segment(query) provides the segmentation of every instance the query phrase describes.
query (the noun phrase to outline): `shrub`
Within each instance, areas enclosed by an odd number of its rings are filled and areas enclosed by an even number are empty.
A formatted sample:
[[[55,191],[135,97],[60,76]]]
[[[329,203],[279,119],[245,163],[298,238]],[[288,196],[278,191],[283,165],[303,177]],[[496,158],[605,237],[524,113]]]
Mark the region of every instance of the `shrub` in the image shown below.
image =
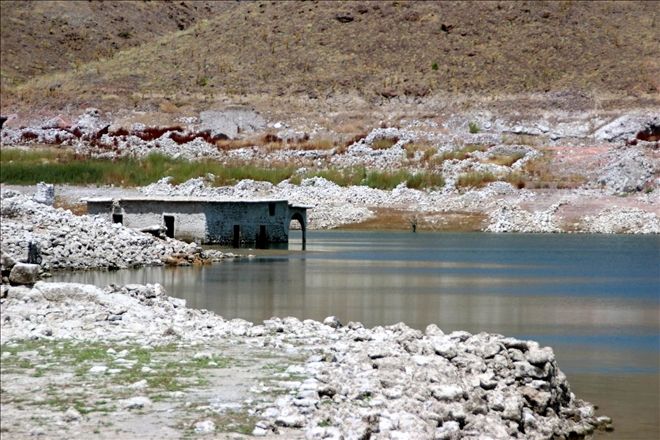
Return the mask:
[[[469,132],[472,134],[476,134],[480,132],[480,128],[476,122],[471,121],[468,125],[469,127]]]
[[[318,138],[314,139],[310,139],[298,145],[297,148],[303,150],[327,150],[332,149],[336,145],[335,141],[329,138]]]
[[[478,151],[483,151],[487,150],[488,146],[480,144],[469,144],[459,149],[447,152],[444,152],[438,156],[434,158],[432,162],[436,165],[440,164],[446,160],[456,159],[457,160],[464,160],[470,157],[473,152]]]
[[[404,148],[406,151],[406,157],[409,159],[414,159],[416,153],[419,151],[423,152],[421,160],[423,162],[427,162],[437,151],[436,147],[430,144],[425,142],[419,143],[411,143],[407,144]]]
[[[526,184],[526,179],[520,174],[516,173],[512,173],[507,176],[505,180],[509,183],[516,187],[516,188],[521,189],[525,188]]]
[[[406,183],[407,187],[413,189],[423,189],[439,188],[445,185],[444,179],[442,175],[438,173],[417,173],[411,175],[407,178]]]
[[[389,149],[394,145],[400,140],[396,137],[392,137],[394,138],[380,138],[373,141],[372,145],[372,149],[376,150]]]
[[[471,173],[462,174],[458,179],[456,185],[458,187],[473,187],[477,188],[485,186],[486,184],[497,180],[493,174],[489,172],[469,172]]]
[[[498,165],[510,167],[516,162],[521,159],[525,156],[525,152],[518,152],[508,155],[495,155],[489,158],[487,162],[493,163]]]

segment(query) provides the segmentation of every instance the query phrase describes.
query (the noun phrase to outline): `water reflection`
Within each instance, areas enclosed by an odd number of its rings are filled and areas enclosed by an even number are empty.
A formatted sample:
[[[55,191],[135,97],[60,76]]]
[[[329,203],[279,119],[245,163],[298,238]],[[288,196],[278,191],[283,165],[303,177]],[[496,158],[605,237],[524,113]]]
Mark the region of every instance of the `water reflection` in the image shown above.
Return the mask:
[[[55,279],[97,284],[162,283],[170,294],[184,298],[191,307],[210,309],[227,318],[240,317],[257,323],[272,316],[320,319],[332,314],[344,321],[359,321],[371,326],[403,322],[420,329],[433,322],[446,331],[461,329],[475,333],[483,331],[534,339],[553,348],[576,393],[602,406],[603,413],[614,417],[617,428],[614,438],[658,438],[658,380],[660,356],[660,237],[498,235],[490,234],[412,234],[327,232],[310,234],[307,252],[274,250],[258,251],[259,258],[191,268],[147,268],[135,271],[59,274]],[[300,249],[294,237],[290,249]],[[629,408],[639,408],[635,416]]]

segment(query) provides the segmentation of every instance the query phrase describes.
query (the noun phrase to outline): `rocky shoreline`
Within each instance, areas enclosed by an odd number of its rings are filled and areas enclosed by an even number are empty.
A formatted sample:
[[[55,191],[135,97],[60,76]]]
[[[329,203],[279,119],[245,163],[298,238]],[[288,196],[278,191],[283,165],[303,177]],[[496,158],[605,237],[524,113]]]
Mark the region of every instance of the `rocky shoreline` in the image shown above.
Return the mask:
[[[27,126],[18,126],[11,118],[1,132],[2,147],[30,148],[43,144],[74,151],[81,156],[114,159],[127,156],[141,158],[153,153],[190,160],[208,159],[225,164],[286,164],[297,168],[294,176],[277,184],[244,180],[232,186],[216,187],[213,174],[172,186],[168,178],[136,190],[145,195],[207,196],[226,198],[280,198],[315,207],[309,213],[310,228],[323,229],[359,223],[372,219],[378,210],[395,210],[415,219],[422,230],[478,230],[492,232],[660,233],[660,206],[657,200],[660,164],[658,133],[660,123],[653,109],[621,112],[545,112],[538,114],[495,114],[488,111],[440,114],[432,118],[391,120],[344,143],[340,135],[300,118],[293,122],[270,122],[252,110],[206,111],[197,116],[180,117],[173,126],[148,126],[140,122],[125,127],[96,109],[89,109],[75,120],[59,116]],[[363,185],[341,186],[318,175],[326,171],[352,169],[438,174],[445,183],[439,188],[411,189],[404,183],[391,190],[376,189]],[[80,194],[69,198],[68,203],[79,203]],[[471,184],[465,182],[466,176],[481,180]]]
[[[27,262],[29,244],[33,243],[38,247],[41,260],[39,264],[41,272],[47,273],[53,270],[78,270],[101,269],[114,270],[152,265],[178,265],[205,264],[235,256],[212,250],[204,250],[198,245],[164,237],[160,238],[113,223],[101,218],[74,215],[71,211],[54,207],[40,199],[40,192],[31,197],[10,191],[3,191],[0,197],[0,212],[2,220],[0,231],[2,235],[2,272],[10,271],[17,262]],[[52,197],[46,201],[52,203]]]
[[[326,229],[363,222],[374,216],[374,209],[397,209],[407,213],[410,218],[415,217],[429,230],[442,229],[444,217],[460,212],[463,216],[484,215],[486,219],[483,231],[488,232],[556,233],[561,232],[652,234],[660,233],[660,218],[656,212],[660,207],[652,194],[642,194],[623,199],[613,198],[599,190],[579,189],[548,193],[524,189],[520,190],[505,182],[491,182],[483,188],[470,189],[464,192],[437,190],[425,191],[408,188],[402,185],[392,190],[375,189],[361,186],[342,187],[321,177],[305,179],[298,185],[285,181],[277,185],[268,183],[245,180],[231,187],[213,187],[206,178],[192,179],[179,185],[171,185],[168,178],[137,190],[144,195],[177,196],[201,196],[233,199],[258,198],[282,198],[312,207],[308,215],[310,229]],[[598,209],[591,215],[572,216],[571,210],[579,209],[585,200],[602,204],[602,209]],[[617,202],[615,206],[609,205],[609,201]]]
[[[97,286],[36,281],[54,270],[118,269],[161,264],[182,265],[203,264],[234,257],[171,239],[159,238],[96,218],[53,207],[52,187],[43,187],[34,197],[3,188],[1,197],[2,271],[1,328],[3,384],[2,412],[17,422],[4,428],[16,439],[42,435],[57,438],[86,438],[94,434],[101,438],[157,436],[164,439],[186,436],[240,438],[245,435],[286,438],[550,439],[589,438],[597,429],[612,430],[611,419],[595,414],[594,406],[575,397],[550,348],[495,334],[444,333],[432,324],[424,332],[399,324],[368,329],[358,323],[342,324],[332,316],[323,322],[275,317],[260,324],[225,319],[211,312],[187,308],[183,300],[169,297],[160,285]],[[400,210],[431,230],[441,227],[446,215],[483,216],[482,230],[492,232],[521,232],[660,233],[657,197],[657,141],[629,140],[643,124],[658,124],[642,115],[600,121],[597,129],[587,129],[577,121],[511,126],[490,116],[476,115],[474,119],[486,132],[466,135],[465,121],[451,120],[442,127],[431,121],[409,121],[399,127],[376,128],[341,151],[330,150],[276,149],[265,157],[299,164],[299,184],[288,180],[275,184],[244,180],[232,186],[215,187],[212,175],[173,185],[168,178],[133,191],[146,195],[210,196],[227,199],[280,198],[315,207],[309,212],[310,227],[321,229],[362,222],[373,217],[378,209]],[[222,151],[213,144],[223,134],[192,122],[196,132],[135,127],[128,134],[104,124],[100,114],[90,110],[73,127],[56,119],[38,130],[2,129],[3,146],[31,140],[68,147],[93,156],[144,155],[153,150],[188,158],[211,157],[218,160],[249,160],[263,153],[257,146]],[[519,136],[542,136],[550,140],[550,148],[563,148],[561,142],[583,148],[585,137],[608,145],[598,147],[600,169],[590,170],[586,184],[568,189],[519,188],[504,180],[542,153],[532,146],[501,142],[507,133]],[[370,169],[421,169],[425,151],[405,149],[415,143],[433,147],[432,155],[455,155],[468,143],[482,146],[460,157],[441,160],[441,170],[446,184],[442,189],[416,190],[402,184],[391,190],[338,185],[320,176],[304,177],[310,168],[365,166]],[[479,187],[460,188],[458,182],[463,174],[488,173],[500,179]],[[298,142],[306,133],[279,124],[277,142]],[[70,202],[85,196],[86,188],[73,188]],[[505,165],[494,163],[501,155],[517,159]],[[39,249],[39,262],[29,252],[31,244]],[[383,149],[376,145],[384,139],[392,144]]]
[[[110,439],[115,433],[102,423],[118,425],[127,438],[140,437],[145,413],[161,438],[178,438],[185,433],[208,437],[238,430],[255,436],[295,438],[561,438],[588,438],[596,429],[612,429],[609,417],[595,415],[594,407],[574,396],[549,347],[498,335],[457,332],[445,334],[433,324],[423,332],[399,324],[368,329],[354,322],[343,325],[333,316],[322,322],[292,318],[272,318],[259,325],[236,319],[228,321],[208,311],[186,308],[184,300],[169,297],[160,285],[95,286],[38,281],[34,286],[11,285],[13,268],[23,266],[28,242],[38,243],[42,258],[38,271],[128,267],[168,263],[195,264],[229,257],[174,240],[165,240],[90,216],[79,216],[51,206],[50,188],[31,197],[6,190],[2,194],[3,277],[1,307],[3,389],[2,412],[18,422],[5,428],[17,439],[43,434],[56,438],[86,437],[94,433]],[[39,423],[29,421],[34,407],[39,408]],[[31,391],[43,388],[43,381],[51,384],[44,393]],[[159,417],[167,407],[167,421]],[[224,392],[234,397],[223,402]],[[244,374],[237,383],[233,377]],[[89,383],[98,384],[92,392]]]
[[[81,377],[98,382],[98,397],[104,394],[102,384],[137,368],[143,373],[119,390],[116,410],[108,410],[104,417],[121,425],[120,418],[140,410],[143,417],[156,410],[155,397],[173,406],[166,438],[176,438],[185,429],[201,434],[220,433],[225,429],[212,420],[240,407],[252,422],[249,433],[256,436],[295,438],[409,438],[428,439],[527,438],[588,438],[596,429],[611,429],[611,419],[595,415],[594,407],[574,396],[550,349],[533,342],[484,333],[473,335],[462,331],[445,334],[433,324],[423,332],[399,324],[368,329],[357,323],[342,324],[332,316],[323,321],[272,318],[259,325],[236,319],[229,321],[208,311],[186,308],[185,301],[167,296],[160,285],[137,285],[98,287],[88,285],[38,282],[34,287],[3,286],[2,311],[2,366],[39,356],[40,350],[13,349],[22,341],[50,343],[75,340],[79,343],[130,344],[157,353],[166,343],[181,347],[196,347],[190,358],[204,361],[204,368],[217,367],[220,344],[244,355],[268,352],[286,354],[288,358],[278,358],[278,381],[268,383],[256,376],[245,380],[254,383],[249,392],[231,405],[210,405],[214,398],[222,400],[222,395],[214,395],[213,380],[206,391],[206,408],[213,408],[184,426],[173,423],[184,414],[189,391],[156,394],[158,384],[149,380],[157,366],[130,360],[130,349],[118,354],[112,347],[101,353],[108,362],[84,363]],[[3,389],[8,389],[2,403],[3,418],[9,413],[24,419],[26,403],[18,406],[11,400],[19,388],[33,384],[32,376],[43,377],[53,373],[46,367],[38,368],[26,361],[29,367],[3,372]],[[50,411],[51,420],[68,420],[53,439],[97,430],[95,410],[84,404]],[[25,426],[7,427],[14,438],[27,438],[31,431]]]

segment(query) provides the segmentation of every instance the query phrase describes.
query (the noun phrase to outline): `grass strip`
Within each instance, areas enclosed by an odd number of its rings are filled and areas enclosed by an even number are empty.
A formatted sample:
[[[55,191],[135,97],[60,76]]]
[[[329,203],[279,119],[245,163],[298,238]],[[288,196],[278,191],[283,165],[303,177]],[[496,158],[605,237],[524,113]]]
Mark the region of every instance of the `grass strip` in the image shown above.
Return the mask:
[[[172,183],[177,184],[193,178],[214,174],[213,184],[217,186],[233,184],[244,179],[269,182],[275,184],[287,179],[294,184],[299,184],[303,178],[322,177],[341,186],[365,186],[381,189],[392,189],[404,182],[408,188],[418,189],[440,187],[445,184],[441,174],[432,172],[424,172],[412,173],[404,170],[392,171],[374,171],[361,167],[341,169],[335,168],[303,174],[295,174],[295,168],[287,165],[275,165],[268,167],[242,163],[226,164],[211,160],[190,161],[154,153],[142,159],[131,158],[105,159],[91,159],[63,151],[5,149],[0,156],[0,183],[30,185],[43,181],[55,184],[137,186],[142,186],[155,182],[165,176],[172,176]]]

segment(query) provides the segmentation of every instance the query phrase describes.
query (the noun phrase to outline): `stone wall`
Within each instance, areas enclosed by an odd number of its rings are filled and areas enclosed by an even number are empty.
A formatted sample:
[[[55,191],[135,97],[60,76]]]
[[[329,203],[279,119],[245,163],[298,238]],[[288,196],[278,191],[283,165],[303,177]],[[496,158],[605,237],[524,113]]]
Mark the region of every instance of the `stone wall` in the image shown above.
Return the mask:
[[[289,225],[294,214],[301,224],[301,228],[306,229],[306,215],[305,208],[291,207],[286,200],[260,201],[160,200],[139,199],[131,200],[124,199],[112,201],[104,200],[88,200],[88,213],[107,216],[108,220],[120,221],[125,226],[137,229],[143,229],[155,226],[167,226],[164,216],[173,216],[173,236],[178,239],[209,244],[287,243],[289,235]]]
[[[207,238],[209,242],[225,244],[232,244],[235,236],[235,227],[238,226],[239,238],[240,243],[247,243],[263,241],[274,243],[288,243],[288,233],[290,218],[288,202],[284,201],[272,201],[270,202],[236,202],[208,203],[203,206],[207,217]]]
[[[113,214],[122,214],[124,225],[131,228],[141,229],[156,225],[166,225],[165,217],[170,216],[174,219],[173,230],[173,237],[187,242],[206,242],[206,216],[198,203],[184,202],[168,203],[160,201],[133,200],[122,200],[114,208]]]

